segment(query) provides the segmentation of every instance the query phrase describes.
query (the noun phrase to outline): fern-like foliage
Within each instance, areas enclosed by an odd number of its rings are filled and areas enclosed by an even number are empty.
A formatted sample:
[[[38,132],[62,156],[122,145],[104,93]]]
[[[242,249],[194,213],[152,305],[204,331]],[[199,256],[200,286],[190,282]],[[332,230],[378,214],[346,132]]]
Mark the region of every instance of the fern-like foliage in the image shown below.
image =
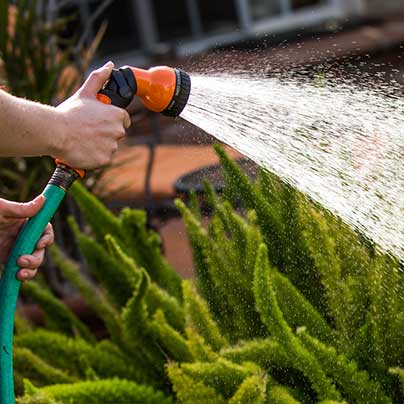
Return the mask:
[[[160,238],[156,233],[149,231],[146,227],[146,217],[145,212],[127,209],[123,209],[119,218],[116,217],[103,206],[97,199],[84,189],[79,183],[75,183],[71,191],[84,216],[91,226],[96,239],[101,247],[105,247],[105,242],[104,238],[106,234],[112,235],[117,242],[129,257],[133,259],[139,266],[145,268],[148,272],[151,279],[174,296],[181,300],[181,282],[179,277],[173,269],[169,265],[161,253]],[[79,245],[85,254],[86,247],[79,241]]]
[[[342,223],[270,174],[262,172],[255,184],[218,148],[228,184],[225,194],[220,198],[209,185],[205,183],[205,194],[213,212],[209,225],[202,224],[202,214],[194,195],[189,208],[182,201],[176,201],[186,226],[193,254],[196,273],[195,281],[181,281],[162,256],[157,236],[146,229],[144,213],[126,209],[117,218],[81,186],[75,186],[74,195],[91,228],[91,233],[81,233],[74,221],[70,223],[89,270],[98,284],[83,275],[76,264],[55,248],[50,251],[61,270],[103,322],[111,337],[96,343],[56,301],[48,292],[40,293],[33,287],[30,296],[42,305],[49,304],[44,310],[50,320],[47,327],[56,331],[32,330],[22,324],[16,337],[17,373],[20,387],[24,377],[30,377],[36,388],[26,383],[25,403],[49,403],[116,402],[177,402],[185,404],[275,404],[398,404],[404,402],[403,380],[404,278],[401,264],[392,257],[376,254],[371,245]],[[236,197],[245,207],[240,213],[233,208],[232,202]],[[30,364],[24,368],[21,357]],[[48,379],[43,375],[48,368]]]
[[[267,387],[267,402],[309,402],[390,403],[403,402],[402,390],[390,373],[400,374],[399,368],[404,360],[402,337],[399,324],[403,327],[403,283],[402,264],[392,257],[377,254],[371,244],[340,221],[282,182],[272,174],[261,172],[256,184],[252,183],[236,164],[227,157],[221,148],[217,147],[227,182],[227,190],[221,199],[208,185],[205,192],[214,212],[209,229],[203,226],[194,202],[189,210],[182,202],[177,202],[186,225],[195,260],[198,290],[206,298],[211,312],[221,331],[232,345],[224,347],[218,352],[220,356],[240,365],[246,361],[252,361],[274,379],[276,385]],[[243,217],[230,208],[229,201],[242,201],[244,207],[255,211]],[[253,243],[246,243],[253,231],[257,234]],[[251,256],[257,259],[251,266]],[[246,308],[254,312],[249,317]]]
[[[38,389],[31,388],[29,399],[20,402],[28,404],[53,403],[97,404],[101,403],[110,404],[171,404],[174,402],[169,398],[165,397],[162,393],[155,391],[149,387],[138,385],[136,383],[125,380],[113,379],[107,380],[81,382],[72,384],[54,385]]]

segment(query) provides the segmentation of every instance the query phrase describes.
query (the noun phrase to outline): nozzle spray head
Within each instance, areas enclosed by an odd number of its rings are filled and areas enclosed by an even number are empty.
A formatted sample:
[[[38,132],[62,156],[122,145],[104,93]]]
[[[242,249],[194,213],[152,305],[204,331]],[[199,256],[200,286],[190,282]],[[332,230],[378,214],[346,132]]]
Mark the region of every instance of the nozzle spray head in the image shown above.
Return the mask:
[[[190,94],[191,86],[191,81],[189,75],[180,69],[164,66],[154,67],[148,70],[145,70],[134,67],[126,66],[113,71],[109,80],[99,92],[98,97],[100,101],[124,108],[128,106],[136,94],[148,109],[155,112],[159,112],[167,116],[176,117],[180,115],[187,103]]]

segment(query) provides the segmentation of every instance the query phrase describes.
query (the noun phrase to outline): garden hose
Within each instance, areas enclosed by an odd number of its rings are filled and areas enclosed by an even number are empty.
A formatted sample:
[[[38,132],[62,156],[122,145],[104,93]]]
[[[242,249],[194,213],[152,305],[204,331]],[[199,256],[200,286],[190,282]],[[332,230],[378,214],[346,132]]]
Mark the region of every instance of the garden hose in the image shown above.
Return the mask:
[[[16,277],[19,267],[16,260],[22,255],[32,254],[39,239],[61,203],[66,193],[74,181],[85,174],[83,170],[71,168],[62,162],[57,160],[57,166],[43,193],[46,201],[40,211],[26,222],[20,231],[12,248],[5,266],[0,282],[0,404],[15,404],[12,350],[14,323],[14,318],[18,295],[21,283]],[[126,108],[131,102],[136,94],[147,108],[155,112],[161,112],[166,116],[178,117],[186,105],[190,92],[190,79],[188,74],[179,69],[163,66],[144,70],[132,67],[124,67],[113,71],[111,76],[97,96],[98,100],[104,103]]]

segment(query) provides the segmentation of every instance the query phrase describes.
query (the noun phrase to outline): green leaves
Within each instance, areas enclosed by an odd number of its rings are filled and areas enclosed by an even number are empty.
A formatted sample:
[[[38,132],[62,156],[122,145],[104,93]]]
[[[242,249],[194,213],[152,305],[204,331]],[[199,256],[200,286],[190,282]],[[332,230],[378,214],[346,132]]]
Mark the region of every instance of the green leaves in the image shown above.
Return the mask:
[[[199,221],[181,201],[177,201],[177,206],[181,212],[186,225],[191,246],[193,251],[196,269],[198,276],[197,283],[198,289],[205,299],[220,329],[231,342],[235,342],[240,339],[261,336],[265,335],[266,331],[261,322],[255,307],[254,297],[252,292],[253,264],[261,237],[254,222],[254,215],[250,214],[249,221],[244,220],[235,213],[227,203],[222,206],[218,202],[215,206],[215,214],[207,232]]]
[[[80,272],[80,269],[76,263],[66,257],[58,247],[52,246],[49,250],[56,266],[60,269],[66,279],[72,284],[85,300],[86,302],[103,321],[113,342],[119,344],[121,341],[121,328],[118,309],[109,303],[104,293]]]
[[[403,380],[404,344],[404,317],[403,312],[404,278],[400,264],[394,258],[377,255],[363,243],[358,235],[272,175],[262,172],[256,185],[252,183],[218,148],[227,180],[233,182],[223,197],[219,197],[209,185],[205,185],[207,199],[214,210],[209,224],[203,223],[199,204],[194,195],[190,208],[180,201],[176,202],[186,225],[197,275],[195,281],[181,281],[161,255],[159,237],[145,228],[145,216],[143,212],[126,209],[117,218],[83,188],[76,188],[75,197],[93,231],[85,235],[71,222],[79,246],[87,261],[90,272],[100,283],[102,290],[80,273],[76,264],[53,248],[52,255],[62,271],[106,325],[111,338],[98,343],[41,331],[30,331],[22,327],[16,338],[18,345],[30,364],[30,369],[21,369],[18,374],[19,384],[28,370],[39,384],[54,383],[58,377],[83,378],[88,382],[30,390],[32,400],[67,400],[68,394],[73,403],[92,402],[85,390],[102,402],[101,394],[110,395],[119,403],[126,393],[129,397],[155,397],[155,391],[118,380],[95,380],[116,375],[160,389],[183,404],[398,404],[404,401],[404,391],[398,384]],[[49,323],[69,335],[76,335],[75,321],[47,295],[30,293],[36,300],[51,303],[47,309],[54,321]],[[247,209],[236,212],[229,201],[237,193]],[[51,381],[40,377],[48,365]]]
[[[267,397],[268,397],[268,402],[272,404],[299,404],[299,401],[295,399],[288,389],[282,386],[274,386],[269,389]]]
[[[293,363],[287,352],[281,344],[272,338],[266,338],[268,339],[244,341],[234,346],[227,347],[221,350],[221,355],[224,357],[236,363],[240,364],[244,362],[253,362],[257,364],[262,368],[268,370],[269,373],[276,369],[284,369],[291,368]]]
[[[266,391],[267,379],[265,376],[253,375],[252,376],[245,378],[238,389],[228,403],[231,404],[264,404],[266,400]]]
[[[71,383],[78,380],[76,377],[68,375],[66,371],[61,370],[50,365],[27,348],[15,347],[13,354],[13,364],[16,374],[24,374],[25,377],[29,377],[31,381],[35,382],[36,385],[44,385],[60,383]]]
[[[191,377],[184,373],[182,369],[176,363],[169,363],[167,366],[167,372],[173,385],[173,388],[180,403],[185,404],[193,404],[197,403],[204,404],[226,404],[225,400],[214,388],[207,386],[199,380],[195,380]]]
[[[372,402],[383,404],[391,404],[392,400],[386,396],[382,389],[381,384],[370,380],[369,373],[359,370],[356,363],[348,359],[342,354],[338,355],[334,348],[328,347],[303,331],[300,333],[300,337],[307,349],[314,353],[325,371],[344,392],[347,399],[360,404],[366,404]]]
[[[119,307],[124,306],[132,294],[132,292],[135,281],[129,268],[114,257],[109,254],[103,246],[95,241],[91,238],[81,233],[71,217],[69,223],[76,237],[77,243],[88,265],[91,269],[93,274],[107,292],[112,301]]]
[[[385,370],[388,364],[402,365],[404,343],[398,326],[403,326],[402,301],[404,278],[396,261],[392,258],[376,255],[352,230],[269,173],[261,171],[257,184],[253,184],[234,162],[229,159],[220,147],[216,147],[224,169],[227,187],[223,198],[219,198],[210,186],[204,186],[207,199],[213,210],[213,216],[207,231],[202,225],[195,201],[189,211],[181,202],[177,203],[186,224],[196,264],[198,289],[206,299],[210,310],[221,331],[234,346],[224,346],[218,354],[240,365],[247,360],[257,364],[268,373],[300,391],[297,397],[304,402],[310,397],[320,400],[387,403],[401,401]],[[228,201],[237,200],[242,202],[245,208],[252,209],[245,219],[235,213]],[[296,398],[291,396],[290,390],[276,386],[281,402],[295,402]],[[250,328],[257,334],[246,333],[245,328],[254,314],[248,316],[244,307],[252,308],[259,317]],[[206,362],[218,360],[210,355],[206,355]],[[256,260],[255,275],[251,262]],[[272,396],[270,402],[279,402]]]
[[[187,325],[193,328],[203,337],[205,342],[211,346],[216,351],[220,350],[223,346],[227,345],[227,341],[222,335],[217,325],[211,316],[206,302],[198,295],[196,291],[188,281],[183,281],[184,308],[186,313],[186,319]]]
[[[132,365],[127,364],[122,354],[112,354],[110,350],[106,351],[104,347],[91,344],[79,338],[69,338],[61,334],[43,330],[35,331],[16,336],[15,341],[16,346],[29,349],[41,358],[44,358],[48,364],[62,370],[68,371],[68,374],[79,377],[85,377],[88,369],[92,369],[98,377],[112,377],[116,376],[125,377],[136,377],[136,372]]]
[[[55,385],[39,389],[35,392],[30,400],[24,402],[28,404],[39,404],[45,401],[37,401],[47,397],[61,403],[88,404],[125,404],[129,403],[134,404],[173,404],[172,399],[164,396],[161,392],[157,392],[150,387],[140,385],[126,380],[112,379],[108,380],[91,381],[69,384]]]
[[[270,272],[266,246],[262,244],[258,253],[254,279],[254,291],[257,304],[262,320],[275,339],[284,346],[293,358],[293,366],[304,374],[310,381],[319,398],[322,399],[340,399],[340,395],[323,370],[320,364],[312,353],[305,349],[293,332],[285,320],[278,304],[275,293],[270,280]]]
[[[90,332],[86,325],[81,322],[67,307],[48,290],[33,282],[24,284],[23,293],[29,296],[37,302],[45,313],[46,321],[49,328],[71,336],[80,336],[94,343],[94,337]]]
[[[133,260],[136,265],[145,269],[153,281],[181,301],[181,280],[174,270],[169,265],[161,253],[161,249],[159,236],[146,228],[146,220],[145,213],[137,210],[123,209],[119,218],[115,217],[111,212],[79,183],[75,183],[72,189],[72,193],[84,216],[89,223],[98,244],[94,242],[90,243],[89,238],[75,231],[78,241],[84,250],[89,250],[88,255],[93,261],[99,256],[104,261],[103,265],[112,266],[112,261],[107,265],[108,258],[101,251],[108,243],[104,236],[109,235],[113,237],[115,244],[108,244],[116,252],[115,257],[123,257],[119,254],[118,249],[124,250],[126,256]],[[130,293],[122,290],[121,300],[126,299]],[[117,269],[118,273],[127,270],[125,264],[122,269]],[[129,280],[123,273],[118,274],[125,276],[122,280]],[[97,271],[97,265],[89,265]]]

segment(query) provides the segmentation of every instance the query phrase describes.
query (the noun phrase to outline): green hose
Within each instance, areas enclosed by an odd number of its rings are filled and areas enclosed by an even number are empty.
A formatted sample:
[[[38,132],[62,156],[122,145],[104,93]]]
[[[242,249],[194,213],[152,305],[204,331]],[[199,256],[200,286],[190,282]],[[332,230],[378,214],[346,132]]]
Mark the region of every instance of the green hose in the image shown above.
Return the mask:
[[[12,358],[12,347],[14,324],[14,315],[21,282],[15,277],[19,268],[17,264],[17,260],[21,255],[32,254],[40,237],[62,201],[65,195],[66,191],[62,188],[52,184],[48,184],[43,193],[46,199],[44,205],[37,215],[27,221],[21,230],[13,246],[0,281],[0,404],[14,404],[15,400],[14,395],[13,363]]]

